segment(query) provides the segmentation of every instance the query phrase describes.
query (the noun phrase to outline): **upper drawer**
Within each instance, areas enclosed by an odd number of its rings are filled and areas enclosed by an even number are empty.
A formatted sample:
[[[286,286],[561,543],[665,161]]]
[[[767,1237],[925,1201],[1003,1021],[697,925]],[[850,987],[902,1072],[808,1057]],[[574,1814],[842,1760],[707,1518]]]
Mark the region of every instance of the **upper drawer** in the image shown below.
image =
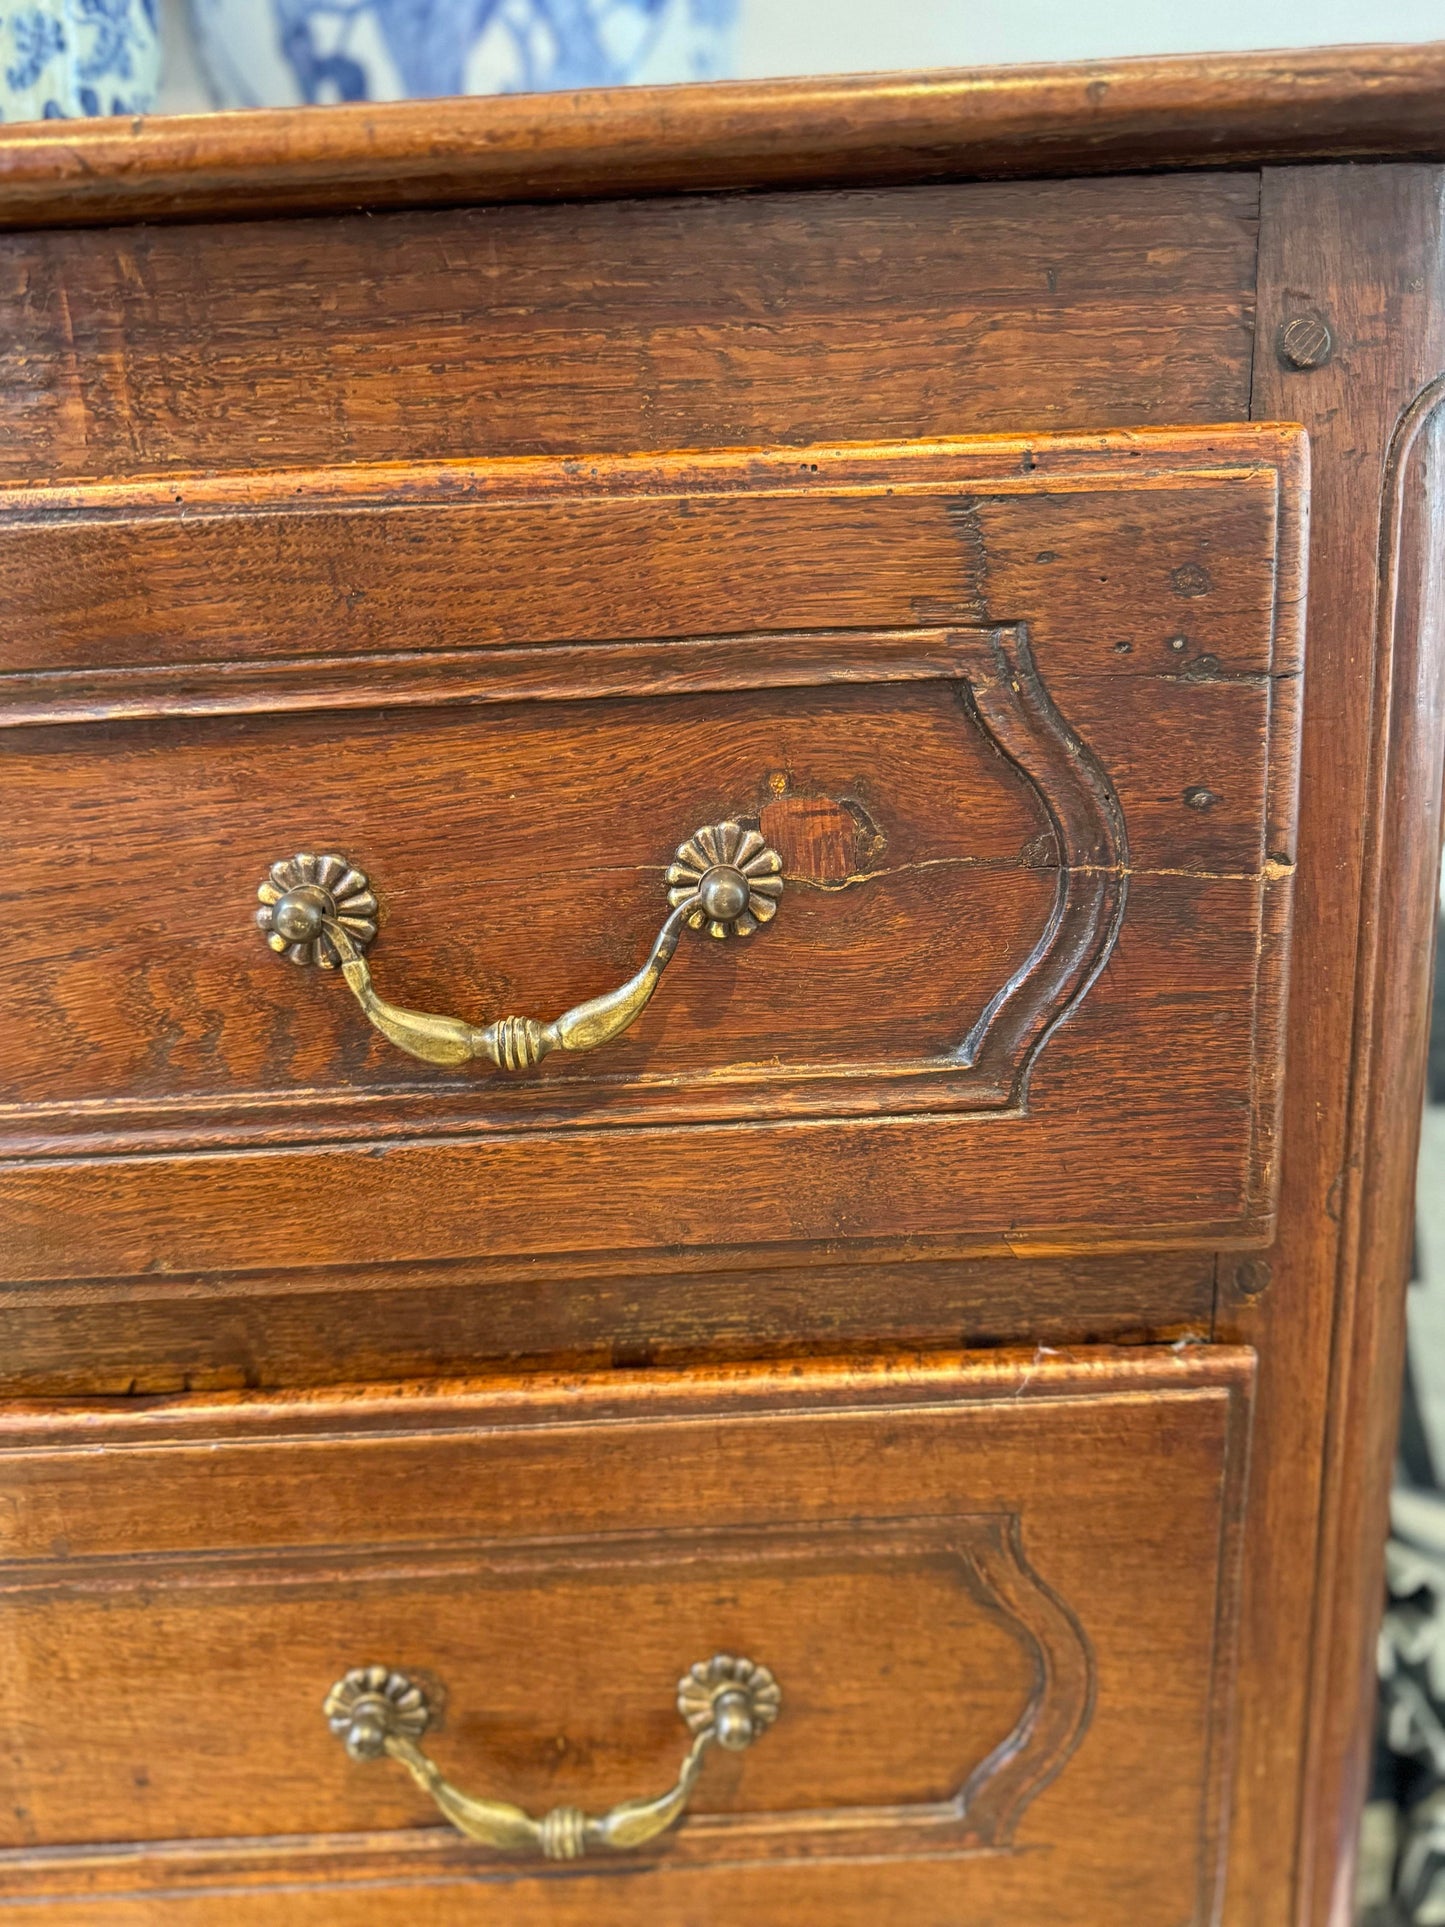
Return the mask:
[[[49,1923],[373,1927],[404,1913],[427,1922],[702,1927],[818,1922],[1149,1923],[1212,1922],[1230,1708],[1250,1355],[1203,1348],[1038,1358],[1034,1354],[675,1378],[659,1373],[394,1396],[186,1403],[137,1412],[8,1413],[0,1424],[0,1655],[7,1683],[6,1743],[0,1762],[0,1899]],[[752,1743],[735,1750],[705,1739],[683,1814],[645,1814],[639,1835],[474,1812],[480,1843],[460,1841],[407,1772],[407,1746],[378,1758],[383,1730],[419,1749],[467,1798],[594,1816],[662,1795],[732,1684],[754,1689]],[[582,1866],[548,1865],[582,1844]]]
[[[1247,1241],[1269,1233],[1293,832],[1304,445],[1296,430],[1241,428],[823,451],[271,475],[15,493],[0,502],[0,706],[7,793],[4,1134],[8,1262],[19,1277],[513,1253],[900,1237],[950,1248]],[[548,1019],[631,980],[665,926],[653,971],[605,1010],[543,1034],[495,1019]],[[373,1002],[374,1029],[333,969],[339,916],[358,994],[467,1020],[430,1028]],[[275,865],[265,914],[301,969],[276,959],[251,918]]]

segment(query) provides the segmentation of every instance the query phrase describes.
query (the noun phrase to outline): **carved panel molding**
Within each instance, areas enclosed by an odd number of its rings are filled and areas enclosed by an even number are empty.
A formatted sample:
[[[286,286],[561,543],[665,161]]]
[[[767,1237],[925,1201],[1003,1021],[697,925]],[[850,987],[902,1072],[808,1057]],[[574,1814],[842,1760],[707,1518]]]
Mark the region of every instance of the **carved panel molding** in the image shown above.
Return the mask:
[[[1017,1650],[1024,1687],[1005,1731],[986,1752],[929,1763],[949,1775],[948,1796],[810,1810],[753,1810],[742,1780],[734,1811],[711,1809],[704,1789],[682,1827],[649,1849],[646,1857],[692,1862],[1008,1850],[1028,1805],[1060,1774],[1088,1729],[1096,1687],[1091,1647],[1076,1617],[1029,1563],[1017,1514],[763,1527],[750,1532],[694,1530],[509,1547],[417,1546],[399,1563],[397,1547],[347,1548],[345,1553],[276,1555],[256,1569],[233,1553],[148,1562],[89,1560],[63,1582],[68,1600],[101,1592],[121,1606],[148,1588],[165,1584],[221,1605],[236,1587],[281,1598],[294,1591],[334,1586],[357,1621],[365,1618],[367,1591],[406,1583],[423,1603],[432,1588],[464,1584],[468,1592],[556,1586],[565,1598],[596,1584],[608,1590],[715,1573],[720,1586],[747,1574],[745,1589],[827,1583],[829,1574],[874,1569],[882,1582],[908,1587],[920,1573],[944,1574],[962,1615],[996,1627]],[[320,1855],[339,1861],[345,1877],[361,1877],[369,1859],[475,1863],[477,1852],[438,1828],[370,1838],[272,1839],[254,1843],[300,1870]],[[816,1755],[825,1785],[828,1680],[797,1676],[788,1722],[805,1756]],[[329,1681],[321,1679],[311,1700],[268,1709],[281,1748],[295,1744],[290,1727],[309,1734]],[[56,1583],[51,1571],[0,1570],[0,1596],[17,1605],[42,1602]],[[166,1849],[178,1875],[205,1883],[212,1854],[174,1841]],[[960,1718],[970,1722],[966,1651],[955,1664],[938,1667],[938,1689],[961,1669]],[[864,1646],[856,1654],[858,1679],[837,1679],[839,1692],[857,1692],[878,1665]],[[455,1697],[485,1700],[486,1665],[471,1685]],[[650,1711],[645,1679],[634,1679],[639,1712]],[[248,1858],[250,1842],[228,1841],[227,1858]],[[624,1636],[612,1653],[618,1667],[629,1672]],[[896,1718],[907,1725],[909,1706],[900,1698]],[[345,1785],[345,1762],[337,1761],[337,1784]],[[570,1716],[585,1724],[586,1705]]]

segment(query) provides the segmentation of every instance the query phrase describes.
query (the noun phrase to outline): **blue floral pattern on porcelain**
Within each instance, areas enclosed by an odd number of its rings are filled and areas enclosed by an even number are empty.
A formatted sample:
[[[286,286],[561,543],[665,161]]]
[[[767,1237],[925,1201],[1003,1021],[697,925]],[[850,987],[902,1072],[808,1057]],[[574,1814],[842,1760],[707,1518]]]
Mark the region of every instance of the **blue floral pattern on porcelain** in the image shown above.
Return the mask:
[[[229,107],[448,96],[469,93],[538,91],[608,85],[716,78],[729,70],[740,0],[191,0],[198,49],[218,104]]]
[[[0,6],[0,119],[5,122],[144,113],[154,107],[160,79],[161,47],[157,0],[27,0],[19,6]]]

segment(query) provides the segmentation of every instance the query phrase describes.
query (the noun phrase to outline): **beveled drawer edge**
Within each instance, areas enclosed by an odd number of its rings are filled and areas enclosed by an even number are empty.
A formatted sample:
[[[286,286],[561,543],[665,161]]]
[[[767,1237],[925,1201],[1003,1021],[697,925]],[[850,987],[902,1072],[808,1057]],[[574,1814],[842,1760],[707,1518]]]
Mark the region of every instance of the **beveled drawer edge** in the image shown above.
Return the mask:
[[[573,1373],[544,1373],[276,1392],[241,1392],[164,1398],[18,1401],[0,1404],[0,1452],[117,1449],[255,1437],[285,1440],[321,1435],[338,1439],[482,1429],[495,1430],[658,1417],[717,1417],[748,1410],[949,1406],[966,1401],[1082,1398],[1210,1389],[1249,1390],[1257,1361],[1252,1347],[1186,1342],[1168,1346],[1031,1347],[975,1352],[893,1353],[870,1359],[817,1357],[781,1364],[751,1363]]]

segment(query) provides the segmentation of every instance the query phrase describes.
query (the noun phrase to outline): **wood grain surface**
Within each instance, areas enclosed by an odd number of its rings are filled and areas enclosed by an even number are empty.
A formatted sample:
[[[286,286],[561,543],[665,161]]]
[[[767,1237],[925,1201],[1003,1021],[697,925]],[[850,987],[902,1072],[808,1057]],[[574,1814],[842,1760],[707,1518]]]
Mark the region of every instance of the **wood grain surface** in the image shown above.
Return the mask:
[[[1289,432],[1269,429],[786,455],[604,464],[587,481],[537,462],[396,477],[380,505],[372,472],[202,485],[186,507],[109,486],[18,502],[7,567],[52,603],[53,620],[11,640],[26,691],[3,734],[16,846],[3,886],[11,924],[0,992],[12,1028],[3,1119],[18,1155],[361,1143],[354,1162],[231,1163],[192,1242],[177,1243],[175,1202],[199,1167],[148,1161],[107,1170],[106,1238],[119,1231],[127,1188],[158,1230],[165,1269],[334,1262],[358,1227],[316,1188],[339,1183],[376,1210],[376,1145],[484,1133],[464,1189],[444,1159],[387,1227],[397,1259],[608,1248],[676,1245],[732,1243],[737,1212],[709,1186],[700,1145],[641,1128],[915,1116],[929,1143],[949,1111],[1015,1113],[960,1140],[930,1223],[896,1214],[857,1137],[809,1157],[812,1236],[868,1238],[890,1229],[1069,1243],[1172,1225],[1177,1236],[1259,1236],[1270,1209],[1280,979],[1291,868],[1303,452]],[[824,805],[858,826],[851,869],[790,872],[781,916],[746,947],[691,944],[624,1043],[523,1080],[421,1072],[368,1029],[337,981],[278,965],[249,922],[256,883],[295,847],[331,848],[368,873],[384,904],[378,979],[399,1002],[475,1015],[548,1015],[629,976],[662,914],[664,865],[698,823]],[[66,1276],[81,1247],[27,1228],[41,1196],[84,1210],[85,1172],[48,1165],[10,1177],[13,1276]],[[754,1147],[747,1243],[790,1242],[802,1229],[770,1171],[784,1140],[764,1134]],[[326,707],[308,712],[310,603],[368,604],[384,604],[325,664]],[[209,630],[232,654],[167,686],[168,661]],[[279,673],[238,716],[209,714],[257,659]],[[496,1151],[522,1132],[534,1138],[510,1190]],[[398,545],[426,587],[414,598],[387,576]],[[115,1271],[147,1267],[89,1242],[85,1262]],[[914,1152],[898,1129],[889,1138],[889,1186]],[[1157,1155],[1138,1171],[1132,1144],[1147,1117]],[[96,595],[61,606],[56,579],[89,581]],[[573,1151],[557,1133],[628,1126]],[[480,1224],[467,1193],[480,1180],[493,1208]],[[403,707],[379,703],[400,663]],[[146,637],[145,584],[165,611]],[[220,1192],[246,1217],[237,1239]]]
[[[1291,1001],[1281,1220],[1266,1289],[1246,1301],[1221,1296],[1221,1329],[1261,1347],[1262,1402],[1253,1463],[1253,1517],[1270,1521],[1271,1558],[1252,1566],[1246,1587],[1242,1748],[1234,1830],[1241,1927],[1272,1927],[1289,1899],[1299,1921],[1336,1927],[1352,1918],[1356,1819],[1366,1785],[1387,1490],[1394,1456],[1428,989],[1440,861],[1440,761],[1445,733],[1440,615],[1429,585],[1438,569],[1440,497],[1429,426],[1445,355],[1440,169],[1287,170],[1267,177],[1256,404],[1262,415],[1291,414],[1309,426],[1313,453],[1311,579],[1294,982]],[[1314,371],[1287,370],[1276,352],[1281,328],[1301,314],[1327,315],[1335,353]],[[1314,1574],[1314,1617],[1307,1647],[1286,1606],[1291,1571]]]
[[[1242,162],[1442,155],[1445,50],[1437,45],[1314,48],[952,72],[943,71],[585,92],[542,101],[533,96],[362,105],[76,125],[59,134],[47,123],[7,127],[0,138],[0,221],[15,226],[170,219],[225,212],[607,197],[672,191],[920,181],[965,177],[1228,165]]]
[[[391,1395],[0,1414],[7,1507],[0,1533],[6,1667],[44,1689],[22,1697],[5,1791],[0,1890],[13,1903],[45,1887],[62,1921],[124,1895],[212,1893],[211,1907],[269,1905],[268,1890],[329,1879],[337,1920],[380,1920],[377,1880],[549,1879],[546,1866],[508,1869],[454,1840],[396,1767],[351,1763],[319,1711],[327,1686],[350,1666],[377,1658],[415,1671],[446,1708],[429,1748],[461,1782],[541,1808],[563,1799],[599,1806],[666,1782],[683,1734],[671,1701],[679,1672],[716,1650],[746,1652],[778,1673],[786,1710],[747,1756],[711,1761],[684,1827],[595,1889],[595,1918],[690,1920],[688,1889],[645,1869],[868,1860],[883,1866],[922,1849],[944,1891],[1041,1907],[1208,1915],[1227,1704],[1249,1354],[1201,1348],[1184,1353],[881,1361],[878,1365],[421,1388]],[[1122,1772],[1141,1787],[1126,1811],[1113,1794]]]
[[[502,1260],[449,1263],[357,1261],[194,1275],[10,1285],[0,1288],[0,1382],[9,1396],[93,1393],[128,1396],[269,1386],[345,1384],[503,1369],[631,1367],[871,1353],[890,1346],[998,1346],[1027,1335],[1042,1345],[1203,1341],[1211,1332],[1219,1283],[1259,1260],[1217,1261],[1212,1253],[1162,1252],[1088,1259],[1020,1260],[1003,1240],[994,1256],[966,1260],[902,1261],[888,1248],[816,1248],[802,1266],[780,1267],[753,1251],[691,1253],[672,1248],[627,1260],[592,1249],[585,1260]]]
[[[7,398],[0,479],[30,482],[507,455],[753,447],[1056,428],[1241,419],[1247,412],[1258,198],[1256,175],[931,187],[907,191],[642,201],[309,220],[0,235],[0,383]]]

